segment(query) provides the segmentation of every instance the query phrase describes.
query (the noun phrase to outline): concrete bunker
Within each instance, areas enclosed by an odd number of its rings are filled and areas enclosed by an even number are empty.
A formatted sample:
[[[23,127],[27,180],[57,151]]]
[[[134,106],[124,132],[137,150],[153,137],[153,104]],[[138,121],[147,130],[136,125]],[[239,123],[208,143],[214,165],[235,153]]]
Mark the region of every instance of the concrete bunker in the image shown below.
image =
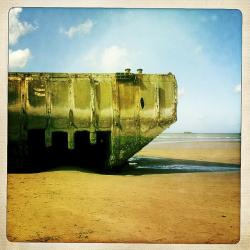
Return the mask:
[[[62,165],[96,166],[100,168],[111,169],[119,168],[131,157],[177,120],[177,83],[174,75],[170,73],[166,74],[144,74],[141,68],[134,74],[129,68],[125,71],[111,74],[87,73],[57,73],[13,72],[9,73],[8,86],[8,169],[21,169],[25,171],[28,161],[32,167],[31,171],[36,171],[37,165],[47,166],[51,163]]]

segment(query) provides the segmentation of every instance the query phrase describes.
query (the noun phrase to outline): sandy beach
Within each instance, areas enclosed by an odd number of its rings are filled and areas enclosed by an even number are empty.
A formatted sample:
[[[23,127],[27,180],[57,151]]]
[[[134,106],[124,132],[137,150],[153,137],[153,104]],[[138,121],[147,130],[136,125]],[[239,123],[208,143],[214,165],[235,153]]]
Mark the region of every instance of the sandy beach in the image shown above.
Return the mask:
[[[140,151],[137,155],[146,156],[161,157],[173,159],[187,160],[202,161],[220,163],[236,164],[240,164],[240,142],[227,142],[223,141],[207,142],[202,142],[204,141],[198,142],[197,141],[192,143],[188,142],[178,143],[152,143],[147,146]]]
[[[64,167],[42,173],[8,174],[8,190],[7,235],[10,241],[66,242],[118,242],[173,243],[235,243],[239,241],[240,233],[240,171],[226,172],[192,173],[170,173],[166,171],[159,171],[138,169],[127,170],[122,173],[105,175],[82,169]],[[240,142],[201,142],[197,143],[168,143],[150,144],[136,155],[162,157],[176,161],[207,162],[235,164],[240,164]]]

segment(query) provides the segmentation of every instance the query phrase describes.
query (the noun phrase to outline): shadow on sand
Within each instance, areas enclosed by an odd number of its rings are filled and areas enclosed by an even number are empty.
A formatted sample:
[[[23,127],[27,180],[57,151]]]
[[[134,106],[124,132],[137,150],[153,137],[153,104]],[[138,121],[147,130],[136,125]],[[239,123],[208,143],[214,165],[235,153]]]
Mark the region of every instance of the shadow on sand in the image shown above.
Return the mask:
[[[182,173],[205,172],[215,172],[236,171],[240,171],[240,165],[236,164],[220,163],[214,162],[198,161],[190,160],[174,159],[155,157],[141,157],[137,156],[131,158],[129,164],[130,164],[130,169],[124,169],[123,174],[143,175],[146,174],[155,174]],[[131,168],[132,164],[133,168]]]
[[[88,167],[88,165],[79,166],[73,165],[65,165],[51,166],[44,168],[33,168],[28,171],[22,171],[22,173],[33,173],[42,172],[49,171],[47,172],[62,171],[76,171],[89,173],[115,175],[135,175],[158,174],[185,173],[204,172],[219,172],[240,171],[240,165],[236,164],[232,164],[212,162],[200,161],[187,160],[152,157],[144,157],[136,156],[131,158],[130,158],[128,163],[123,165],[121,168],[113,170],[104,170],[98,167]]]

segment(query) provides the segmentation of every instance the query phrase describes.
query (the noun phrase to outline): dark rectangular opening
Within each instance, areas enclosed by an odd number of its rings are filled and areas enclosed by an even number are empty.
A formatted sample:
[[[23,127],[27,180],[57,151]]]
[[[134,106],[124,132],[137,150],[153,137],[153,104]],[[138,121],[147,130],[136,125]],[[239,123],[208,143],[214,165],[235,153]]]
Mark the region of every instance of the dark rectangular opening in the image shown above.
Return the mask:
[[[100,131],[96,132],[96,143],[91,145],[90,140],[90,132],[88,131],[78,131],[74,133],[75,151],[75,155],[74,159],[77,164],[85,164],[88,166],[100,168],[104,168],[107,161],[109,157],[110,151],[110,135],[111,135],[110,131],[106,132],[105,130],[104,132]]]
[[[8,145],[8,170],[10,170],[17,166],[18,169],[26,171],[38,171],[50,169],[51,167],[58,166],[81,166],[85,168],[95,168],[101,170],[106,169],[110,155],[111,131],[100,131],[96,132],[96,142],[93,144],[90,143],[90,131],[77,131],[74,135],[74,142],[75,146],[73,150],[68,149],[68,136],[67,132],[59,131],[52,132],[52,143],[51,147],[46,148],[45,133],[45,129],[32,129],[27,131],[27,143],[14,145]]]
[[[67,132],[59,131],[54,131],[56,132],[52,132],[52,142],[51,153],[49,157],[50,162],[54,165],[64,165],[69,164],[69,160],[68,141],[68,136]]]
[[[110,154],[110,143],[111,133],[108,131],[101,131],[97,132],[97,145],[96,143],[97,149],[97,154],[101,162],[106,162]]]
[[[73,160],[74,164],[79,165],[88,166],[91,162],[92,156],[90,140],[89,135],[89,131],[76,131],[74,135],[74,141],[75,147],[74,152],[74,156],[72,160]]]
[[[45,130],[43,129],[30,129],[32,130],[28,130],[27,137],[27,147],[28,151],[27,158],[27,162],[28,166],[30,163],[31,167],[32,167],[37,170],[38,169],[43,165],[45,164]]]
[[[68,148],[68,136],[67,132],[66,132],[57,131],[52,133],[52,147],[57,150],[67,150]]]
[[[89,138],[89,132],[87,131],[77,131],[76,133],[75,131],[74,138],[75,148],[77,151],[81,151],[86,150],[86,146],[88,148],[90,143]]]
[[[45,148],[45,130],[43,129],[30,129],[32,130],[28,130],[27,140],[28,146],[29,151],[35,151],[40,150]]]

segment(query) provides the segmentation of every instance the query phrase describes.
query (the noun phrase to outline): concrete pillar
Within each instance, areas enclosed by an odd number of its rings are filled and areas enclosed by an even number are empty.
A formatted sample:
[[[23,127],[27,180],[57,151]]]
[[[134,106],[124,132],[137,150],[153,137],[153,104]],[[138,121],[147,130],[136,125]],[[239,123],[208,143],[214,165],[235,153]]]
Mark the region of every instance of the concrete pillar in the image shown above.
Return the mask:
[[[74,130],[73,129],[69,129],[68,132],[68,149],[74,149]]]
[[[52,145],[52,133],[50,129],[51,128],[49,128],[45,130],[45,143],[46,147],[51,147]]]

